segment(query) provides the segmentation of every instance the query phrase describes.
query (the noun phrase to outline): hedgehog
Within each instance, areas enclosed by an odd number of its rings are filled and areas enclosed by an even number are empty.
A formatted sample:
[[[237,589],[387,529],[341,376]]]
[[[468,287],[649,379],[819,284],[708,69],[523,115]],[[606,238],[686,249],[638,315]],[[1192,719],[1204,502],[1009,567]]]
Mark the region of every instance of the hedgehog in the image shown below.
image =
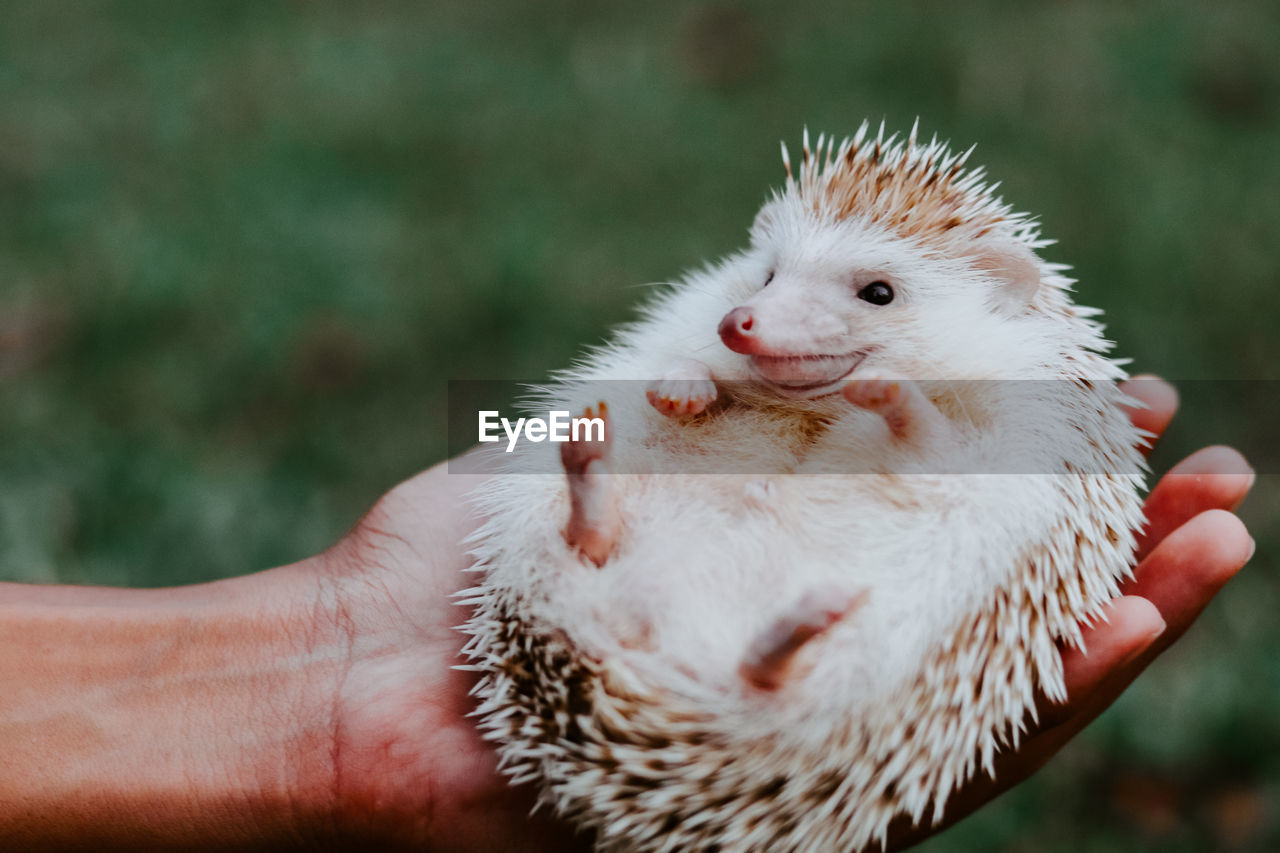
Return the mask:
[[[785,181],[756,214],[747,248],[690,275],[652,298],[633,322],[532,393],[530,409],[579,411],[605,429],[555,442],[525,443],[473,497],[486,520],[471,540],[477,582],[465,592],[468,667],[478,672],[475,718],[513,784],[536,783],[540,802],[592,834],[599,851],[827,851],[884,847],[891,820],[937,823],[953,791],[994,763],[1034,723],[1036,696],[1066,700],[1059,647],[1077,644],[1130,571],[1141,513],[1143,435],[1128,419],[1118,381],[1127,376],[1093,310],[1073,304],[1067,266],[1045,261],[1039,222],[1005,203],[967,152],[918,137],[918,124],[904,137],[863,125],[850,138],[805,137],[797,169],[782,144]]]

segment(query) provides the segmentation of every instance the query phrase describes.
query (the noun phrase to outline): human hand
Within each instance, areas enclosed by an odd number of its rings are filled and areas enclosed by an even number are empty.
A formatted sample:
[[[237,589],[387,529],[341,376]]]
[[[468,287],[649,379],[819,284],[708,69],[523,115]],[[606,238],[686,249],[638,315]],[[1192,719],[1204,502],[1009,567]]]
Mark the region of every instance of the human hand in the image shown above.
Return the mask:
[[[454,669],[464,637],[454,629],[465,617],[449,595],[469,583],[464,572],[470,561],[461,542],[479,523],[465,503],[465,494],[479,483],[480,475],[451,475],[440,465],[392,490],[323,561],[326,585],[349,641],[349,662],[335,701],[335,794],[340,826],[354,838],[375,836],[394,848],[445,850],[566,850],[589,847],[590,843],[546,816],[530,819],[531,792],[510,789],[497,771],[493,748],[478,737],[469,718],[472,677]],[[964,817],[1035,771],[1114,700],[1147,665],[1184,632],[1217,591],[1250,558],[1253,543],[1239,520],[1230,513],[1251,487],[1254,474],[1234,450],[1218,447],[1199,451],[1169,472],[1150,493],[1135,577],[1108,607],[1107,620],[1084,631],[1087,652],[1063,650],[1068,700],[1063,706],[1041,701],[1037,722],[1016,750],[997,757],[995,779],[980,774],[950,798],[943,825],[912,828],[908,819],[897,822],[891,833],[891,848],[907,847]],[[1135,423],[1158,436],[1165,429],[1178,403],[1171,385],[1143,379],[1125,389],[1150,407],[1132,412]]]
[[[889,849],[904,849],[950,826],[1030,776],[1117,699],[1129,684],[1189,628],[1216,593],[1253,556],[1254,542],[1233,512],[1250,490],[1256,476],[1243,457],[1231,448],[1216,446],[1197,451],[1163,476],[1145,501],[1146,527],[1140,534],[1134,578],[1121,586],[1121,596],[1109,603],[1104,620],[1083,630],[1084,649],[1064,649],[1062,653],[1068,700],[1058,705],[1042,697],[1037,706],[1037,721],[1023,737],[1017,750],[997,755],[994,778],[980,773],[950,797],[941,825],[915,827],[902,818],[891,827]],[[1149,376],[1127,382],[1123,390],[1149,407],[1130,411],[1136,425],[1160,437],[1175,413],[1179,400],[1173,386]]]
[[[590,849],[591,843],[542,811],[537,817],[530,814],[535,798],[530,788],[513,789],[498,771],[495,749],[480,737],[471,719],[473,675],[453,668],[465,662],[460,653],[465,637],[457,628],[467,616],[451,595],[470,584],[470,559],[462,542],[479,524],[466,497],[485,477],[477,474],[450,474],[442,463],[393,489],[333,548],[319,558],[331,604],[319,609],[339,614],[349,645],[349,665],[339,683],[334,705],[335,809],[339,836],[359,850],[373,840],[392,850],[471,851],[566,851]]]

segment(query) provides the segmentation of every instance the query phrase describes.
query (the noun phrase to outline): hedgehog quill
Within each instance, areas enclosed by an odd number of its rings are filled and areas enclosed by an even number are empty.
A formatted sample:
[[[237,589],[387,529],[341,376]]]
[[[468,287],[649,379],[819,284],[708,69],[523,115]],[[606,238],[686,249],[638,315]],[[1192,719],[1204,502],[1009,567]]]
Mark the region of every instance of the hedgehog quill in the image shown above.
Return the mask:
[[[1042,260],[1039,224],[1000,199],[979,168],[943,143],[870,131],[865,123],[851,139],[806,138],[796,170],[783,146],[786,180],[754,218],[748,248],[682,280],[644,307],[641,318],[538,391],[538,402],[607,422],[606,440],[528,445],[545,472],[495,477],[475,498],[488,519],[473,540],[478,582],[461,597],[473,609],[466,651],[479,677],[477,720],[514,782],[534,782],[555,812],[594,832],[601,851],[853,851],[884,844],[890,821],[903,814],[920,824],[941,819],[950,794],[1017,741],[1034,712],[1036,694],[1065,699],[1058,643],[1075,643],[1128,573],[1141,518],[1142,438],[1121,407],[1123,371],[1092,310],[1072,304],[1067,267]]]

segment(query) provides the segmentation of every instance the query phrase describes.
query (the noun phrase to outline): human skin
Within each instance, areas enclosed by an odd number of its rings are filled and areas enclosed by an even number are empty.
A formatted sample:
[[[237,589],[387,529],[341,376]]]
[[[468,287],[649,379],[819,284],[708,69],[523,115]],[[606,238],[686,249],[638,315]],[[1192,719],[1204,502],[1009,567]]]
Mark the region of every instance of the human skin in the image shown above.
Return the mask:
[[[0,833],[8,849],[361,850],[585,850],[591,843],[543,813],[531,818],[532,792],[509,788],[497,770],[496,756],[469,721],[471,675],[454,669],[464,637],[454,629],[466,616],[449,595],[469,583],[464,538],[479,523],[463,497],[483,476],[450,474],[441,464],[391,490],[334,548],[296,564],[209,584],[154,590],[0,584]],[[1147,665],[1184,632],[1216,592],[1252,556],[1253,542],[1233,511],[1255,479],[1247,463],[1234,450],[1214,446],[1178,464],[1150,493],[1136,576],[1109,606],[1106,620],[1084,630],[1086,649],[1063,650],[1069,699],[1063,706],[1041,701],[1037,720],[1017,750],[997,759],[995,780],[979,775],[950,799],[944,825],[958,820],[1033,772],[1118,696]],[[1176,393],[1165,383],[1144,380],[1129,387],[1149,407],[1132,412],[1137,425],[1159,435],[1177,408]],[[897,823],[890,847],[904,848],[937,830]]]

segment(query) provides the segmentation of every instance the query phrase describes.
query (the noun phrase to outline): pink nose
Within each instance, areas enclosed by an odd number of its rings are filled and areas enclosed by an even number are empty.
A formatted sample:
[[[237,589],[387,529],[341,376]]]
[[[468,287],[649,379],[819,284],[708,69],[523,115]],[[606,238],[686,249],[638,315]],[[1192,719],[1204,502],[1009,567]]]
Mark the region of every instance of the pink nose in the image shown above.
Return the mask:
[[[723,342],[730,350],[743,354],[752,354],[759,347],[753,331],[755,323],[751,309],[745,306],[739,306],[727,313],[719,324],[718,332]]]

